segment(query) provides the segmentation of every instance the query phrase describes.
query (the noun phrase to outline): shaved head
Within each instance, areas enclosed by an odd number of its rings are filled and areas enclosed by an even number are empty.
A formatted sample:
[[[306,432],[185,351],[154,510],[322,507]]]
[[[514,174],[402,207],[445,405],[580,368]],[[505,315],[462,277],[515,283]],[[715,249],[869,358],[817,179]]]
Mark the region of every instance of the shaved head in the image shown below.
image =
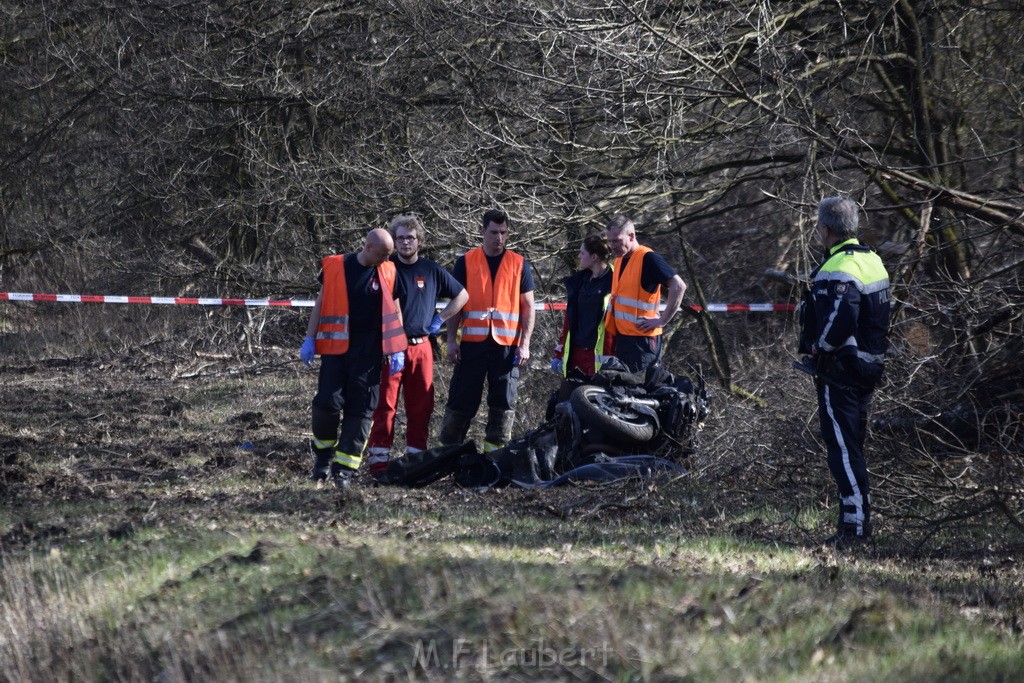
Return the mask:
[[[368,267],[374,267],[382,263],[387,260],[394,248],[394,240],[388,231],[382,228],[377,228],[372,230],[367,234],[363,248],[358,257],[361,264]]]
[[[393,239],[388,231],[382,228],[377,228],[372,230],[367,234],[366,241],[367,246],[379,246],[388,249],[389,251],[393,249],[394,245]]]

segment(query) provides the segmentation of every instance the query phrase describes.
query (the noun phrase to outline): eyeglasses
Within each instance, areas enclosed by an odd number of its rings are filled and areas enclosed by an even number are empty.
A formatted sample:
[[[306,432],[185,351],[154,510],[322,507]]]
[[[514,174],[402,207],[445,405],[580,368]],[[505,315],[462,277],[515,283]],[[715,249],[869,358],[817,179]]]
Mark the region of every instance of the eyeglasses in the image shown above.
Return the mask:
[[[416,241],[418,237],[410,235],[404,236],[399,236],[395,238],[396,242],[409,241]]]

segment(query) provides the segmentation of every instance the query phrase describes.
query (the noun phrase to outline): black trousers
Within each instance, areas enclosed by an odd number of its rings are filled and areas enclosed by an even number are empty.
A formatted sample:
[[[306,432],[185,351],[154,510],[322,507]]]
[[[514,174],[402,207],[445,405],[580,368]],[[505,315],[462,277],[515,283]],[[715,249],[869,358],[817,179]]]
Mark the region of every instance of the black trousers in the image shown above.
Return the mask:
[[[652,337],[646,336],[638,336],[616,335],[613,355],[621,361],[632,372],[643,371],[658,364],[662,354],[662,335]]]
[[[460,362],[454,366],[446,408],[474,417],[481,404],[484,382],[488,385],[487,406],[493,410],[514,410],[520,372],[513,364],[518,347],[500,345],[489,339],[482,342],[464,342],[460,344]]]
[[[364,449],[372,424],[372,416],[378,402],[383,357],[379,343],[366,346],[352,345],[347,353],[340,355],[325,355],[321,357],[317,392],[312,401],[312,431],[315,438],[322,441],[338,440],[337,450],[349,455],[360,456]]]
[[[873,390],[855,387],[839,388],[817,380],[818,411],[821,433],[826,445],[828,466],[838,488],[840,503],[839,531],[860,535],[870,535],[870,490],[864,450],[869,405]]]

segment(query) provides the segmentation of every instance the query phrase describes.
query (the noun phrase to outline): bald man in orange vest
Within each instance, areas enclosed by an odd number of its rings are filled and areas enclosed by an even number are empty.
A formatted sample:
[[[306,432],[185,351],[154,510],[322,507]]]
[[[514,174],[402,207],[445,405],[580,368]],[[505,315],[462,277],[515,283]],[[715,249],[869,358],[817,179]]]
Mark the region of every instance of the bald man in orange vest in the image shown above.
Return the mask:
[[[629,218],[619,215],[612,219],[606,228],[606,238],[613,255],[617,257],[614,268],[611,295],[606,321],[606,334],[614,334],[614,342],[611,353],[635,373],[660,364],[662,353],[662,332],[679,308],[686,289],[685,283],[660,255],[637,242],[635,226]],[[664,311],[660,310],[661,291],[667,288],[667,299]]]
[[[317,392],[312,401],[312,446],[314,457],[312,479],[320,483],[329,479],[339,486],[346,485],[362,463],[362,456],[372,423],[372,414],[378,402],[383,360],[387,358],[392,373],[402,370],[407,342],[398,301],[403,292],[394,264],[387,259],[395,247],[391,235],[383,228],[368,232],[361,252],[330,256],[322,260],[321,288],[314,305],[300,357],[308,365],[316,354],[321,356]]]

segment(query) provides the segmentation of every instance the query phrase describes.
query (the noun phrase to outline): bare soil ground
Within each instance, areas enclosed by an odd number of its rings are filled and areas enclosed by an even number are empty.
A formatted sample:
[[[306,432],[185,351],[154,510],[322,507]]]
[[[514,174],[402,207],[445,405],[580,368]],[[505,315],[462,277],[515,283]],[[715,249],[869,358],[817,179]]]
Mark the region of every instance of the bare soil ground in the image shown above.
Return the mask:
[[[308,471],[308,403],[315,387],[315,372],[295,361],[293,350],[270,347],[245,361],[230,355],[177,350],[165,343],[124,356],[82,356],[0,365],[0,489],[7,514],[0,532],[5,549],[78,534],[123,533],[144,512],[148,524],[164,515],[201,515],[203,505],[232,506],[232,514],[279,505],[289,514],[308,514],[310,503],[264,500],[258,491],[238,493],[235,482],[302,482]],[[766,543],[802,546],[829,535],[834,505],[832,490],[816,438],[812,396],[795,391],[792,376],[767,377],[759,391],[771,405],[767,409],[719,394],[701,437],[701,450],[686,463],[690,470],[680,501],[658,486],[647,491],[631,486],[575,487],[534,492],[504,490],[473,498],[473,503],[516,514],[645,522],[655,518],[670,526],[683,518],[690,533],[725,533]],[[1018,530],[997,514],[1001,534],[967,524],[963,534],[951,536],[931,519],[887,519],[885,480],[905,464],[887,457],[882,443],[868,464],[882,474],[877,523],[883,539],[870,551],[882,556],[973,560],[983,553],[998,562],[1022,548]],[[540,416],[553,379],[538,374],[524,386],[517,431],[528,429],[530,416]],[[415,493],[435,507],[465,505],[465,495],[448,480]],[[110,506],[97,506],[97,516],[58,518],[37,514],[61,505],[69,509],[102,501],[115,501],[122,512],[110,519]],[[367,504],[389,505],[409,491],[366,485],[358,489]]]
[[[0,538],[6,550],[73,541],[76,537],[104,535],[115,538],[147,525],[216,519],[218,510],[228,508],[231,517],[278,508],[284,514],[317,518],[316,498],[290,493],[276,500],[258,491],[238,490],[238,480],[249,480],[256,490],[260,483],[290,481],[311,492],[316,488],[304,482],[311,464],[308,449],[308,404],[315,386],[315,371],[300,366],[290,350],[265,349],[258,361],[241,362],[225,354],[195,353],[139,353],[127,358],[76,357],[12,364],[0,368],[0,451],[3,463],[0,486],[6,512]],[[363,479],[357,493],[367,505],[394,505],[396,500],[424,505],[433,513],[485,504],[519,515],[582,519],[613,515],[619,521],[676,515],[675,504],[661,511],[652,491],[617,485],[539,491],[503,490],[468,501],[466,494],[446,480],[419,491],[374,486]],[[53,514],[62,510],[77,511],[70,515]],[[83,506],[96,514],[80,515]]]

